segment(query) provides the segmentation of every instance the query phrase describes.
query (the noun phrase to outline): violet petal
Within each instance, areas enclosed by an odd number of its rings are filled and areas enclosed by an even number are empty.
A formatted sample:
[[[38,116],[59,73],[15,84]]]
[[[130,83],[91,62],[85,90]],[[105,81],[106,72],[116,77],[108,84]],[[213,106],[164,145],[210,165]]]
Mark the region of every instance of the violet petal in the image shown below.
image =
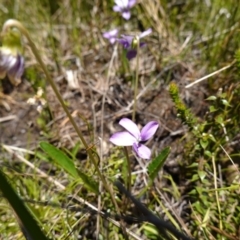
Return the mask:
[[[107,32],[103,33],[103,37],[108,39],[114,37],[116,37],[118,33],[118,29],[115,29],[111,30]]]
[[[142,144],[138,144],[134,143],[133,145],[133,149],[136,153],[138,157],[145,159],[150,159],[151,155],[151,150],[149,148]]]
[[[142,128],[141,133],[141,141],[146,141],[152,137],[155,133],[157,130],[159,126],[158,122],[154,121],[151,121],[148,123]]]
[[[122,132],[118,132],[112,135],[109,140],[114,144],[118,146],[131,146],[136,142],[136,138],[128,132],[126,131]]]
[[[122,8],[124,8],[128,7],[128,4],[129,0],[114,0],[115,4]]]
[[[121,12],[122,10],[122,8],[116,5],[116,6],[113,7],[113,11],[117,12]]]
[[[122,13],[122,17],[127,20],[129,20],[131,16],[131,15],[130,11],[124,10]]]
[[[136,57],[137,53],[137,51],[133,49],[129,49],[131,50],[128,50],[126,56],[128,60],[130,60]]]
[[[148,35],[152,33],[152,29],[150,28],[140,34],[139,37],[139,38],[143,38]]]
[[[129,8],[133,7],[136,3],[136,0],[128,0],[128,6]]]
[[[140,132],[136,124],[131,120],[127,118],[124,118],[120,120],[119,124],[127,130],[131,135],[135,137],[135,143],[140,137]]]
[[[118,33],[118,29],[113,29],[113,30],[103,33],[103,37],[109,40],[111,44],[114,44],[116,42]]]
[[[114,38],[110,38],[109,41],[112,45],[113,44],[116,42],[116,39]]]
[[[5,69],[7,71],[13,67],[15,65],[17,61],[17,57],[12,55],[11,53],[8,53],[2,50],[0,50],[0,67]]]

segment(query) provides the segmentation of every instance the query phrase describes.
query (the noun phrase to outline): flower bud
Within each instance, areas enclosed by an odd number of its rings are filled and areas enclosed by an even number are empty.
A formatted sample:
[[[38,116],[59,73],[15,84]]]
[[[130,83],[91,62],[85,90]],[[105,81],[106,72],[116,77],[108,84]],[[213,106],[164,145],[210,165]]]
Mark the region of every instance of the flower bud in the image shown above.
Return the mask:
[[[137,49],[137,48],[139,44],[139,40],[140,42],[139,36],[135,35],[137,36],[134,36],[131,44],[132,49]]]

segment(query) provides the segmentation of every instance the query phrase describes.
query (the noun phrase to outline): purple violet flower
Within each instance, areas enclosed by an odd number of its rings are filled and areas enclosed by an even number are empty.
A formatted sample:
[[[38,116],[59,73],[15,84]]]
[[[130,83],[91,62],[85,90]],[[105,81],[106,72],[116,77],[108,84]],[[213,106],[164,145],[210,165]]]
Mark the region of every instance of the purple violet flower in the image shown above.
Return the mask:
[[[24,59],[19,53],[15,53],[10,49],[6,47],[1,47],[0,50],[0,79],[2,79],[7,75],[8,75],[10,82],[14,85],[18,85],[21,81],[21,77],[24,71]]]
[[[22,47],[21,36],[19,31],[15,29],[10,29],[2,35],[2,45],[0,48],[0,79],[3,79],[7,75],[11,83],[16,86],[17,85],[21,82],[21,77],[24,71],[24,59],[22,55],[23,50]]]
[[[113,29],[113,30],[103,33],[103,37],[109,40],[110,43],[113,44],[116,42],[118,35],[119,30],[117,29]]]
[[[142,129],[141,132],[139,130],[136,124],[131,120],[127,118],[124,118],[120,120],[119,124],[127,130],[128,131],[118,132],[116,133],[111,136],[110,141],[114,144],[118,146],[132,146],[133,149],[137,156],[144,159],[150,159],[151,154],[151,150],[143,144],[145,142],[151,138],[155,133],[160,125],[155,121],[151,121],[146,124]]]
[[[127,20],[129,20],[131,16],[130,9],[131,8],[136,4],[136,0],[114,0],[115,4],[116,4],[113,8],[113,9],[115,12],[119,12],[121,13],[123,18]]]
[[[142,47],[146,44],[139,39],[141,39],[150,34],[151,34],[152,30],[150,27],[149,29],[148,29],[140,34],[140,35],[134,37],[134,36],[125,35],[121,35],[121,38],[117,39],[118,42],[123,45],[123,46],[127,51],[127,55],[128,60],[130,60],[136,57],[137,53],[136,44],[134,41],[135,40],[140,41],[139,46]]]

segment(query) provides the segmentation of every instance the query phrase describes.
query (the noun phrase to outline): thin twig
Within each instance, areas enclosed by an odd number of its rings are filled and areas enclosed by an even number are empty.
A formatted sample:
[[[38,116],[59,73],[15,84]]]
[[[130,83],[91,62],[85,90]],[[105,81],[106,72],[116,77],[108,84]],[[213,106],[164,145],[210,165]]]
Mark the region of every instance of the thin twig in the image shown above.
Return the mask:
[[[101,121],[100,134],[101,138],[100,145],[100,160],[99,167],[101,171],[103,167],[103,145],[104,133],[103,135],[104,129],[104,119],[105,113],[104,115],[105,109],[105,105],[106,97],[108,92],[110,81],[110,70],[112,69],[114,58],[116,57],[117,53],[117,49],[118,45],[117,44],[114,46],[114,50],[110,61],[108,70],[107,75],[107,80],[105,84],[104,85],[104,89],[102,98],[101,111]],[[100,215],[98,215],[97,218],[97,228],[96,232],[98,237],[100,230]],[[98,211],[101,211],[101,194],[99,194],[98,197]],[[101,181],[99,184],[99,193],[101,193],[103,187]]]
[[[19,118],[15,115],[9,115],[11,116],[1,117],[0,119],[0,123],[13,120],[17,119]]]
[[[232,63],[216,71],[201,78],[197,80],[192,83],[187,85],[186,87],[185,85],[185,88],[189,88],[200,82],[205,80],[225,70],[231,67],[236,61],[235,59]]]
[[[240,173],[238,167],[233,161],[229,154],[227,152],[220,143],[219,147],[220,146],[229,159],[233,165],[236,169],[236,170],[238,173],[240,177]]]
[[[218,188],[217,183],[217,173],[216,168],[215,157],[216,156],[212,155],[212,163],[213,167],[214,181],[214,187],[216,191],[215,192],[216,199],[217,205],[219,216],[219,229],[221,230],[223,229],[222,218],[221,209],[219,201],[219,198],[217,188]]]
[[[135,79],[134,90],[134,102],[132,116],[132,121],[135,121],[137,106],[137,97],[138,89],[139,73],[139,52],[140,44],[140,40],[138,36],[135,36],[137,43],[137,56],[136,73]]]
[[[146,85],[145,88],[140,91],[136,97],[136,100],[140,100],[139,99],[153,84],[154,83],[162,76],[164,75],[164,73],[168,71],[176,65],[174,63],[173,65],[165,67],[161,72]],[[123,111],[123,112],[130,111],[130,110],[134,103],[134,100],[132,100],[128,105]]]

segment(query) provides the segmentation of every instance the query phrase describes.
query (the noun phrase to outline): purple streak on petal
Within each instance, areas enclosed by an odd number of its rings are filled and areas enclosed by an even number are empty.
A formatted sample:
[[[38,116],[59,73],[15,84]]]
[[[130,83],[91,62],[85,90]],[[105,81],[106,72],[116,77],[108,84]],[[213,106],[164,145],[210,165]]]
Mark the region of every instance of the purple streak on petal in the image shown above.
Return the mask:
[[[133,145],[133,149],[136,153],[138,157],[145,159],[150,159],[151,154],[151,150],[149,148],[142,144],[138,144],[134,143]]]
[[[130,11],[126,10],[125,10],[123,11],[122,12],[122,17],[127,20],[129,20],[131,16],[131,15]]]
[[[128,48],[129,47],[129,43],[126,39],[120,38],[116,40],[118,41],[118,42],[123,45],[124,48]]]
[[[140,34],[139,37],[140,38],[142,38],[152,33],[152,29],[150,28]]]
[[[132,44],[133,38],[132,36],[122,35],[121,34],[121,38],[117,39],[118,42],[123,45],[124,48],[126,49],[130,48],[131,44]]]
[[[24,58],[22,56],[18,55],[16,59],[15,64],[12,66],[11,67],[8,72],[10,74],[14,75],[18,75],[20,78],[23,73],[24,69]]]
[[[141,133],[141,141],[146,141],[152,137],[155,133],[157,130],[159,126],[159,124],[155,121],[151,121],[148,123],[142,128]]]
[[[142,47],[146,45],[146,43],[142,42],[140,42],[140,47]]]
[[[139,143],[135,143],[137,142],[133,143],[132,147],[133,151],[137,154],[138,157],[138,149]]]
[[[114,144],[118,146],[131,146],[136,142],[136,138],[128,132],[126,131],[122,132],[118,132],[112,135],[109,140]]]
[[[122,8],[116,5],[116,6],[113,7],[113,11],[117,12],[121,12],[122,10]]]
[[[128,3],[128,7],[131,8],[136,4],[136,0],[129,0]]]
[[[128,50],[126,56],[128,59],[129,60],[130,60],[136,57],[137,53],[137,51],[133,49],[129,49],[131,50]]]
[[[21,77],[24,71],[24,58],[20,55],[18,55],[17,58],[17,60],[15,64],[10,68],[8,72],[8,76],[12,84],[13,83],[15,84],[13,85],[18,85],[21,81]]]
[[[119,124],[127,130],[131,135],[135,137],[135,142],[137,142],[140,137],[140,132],[136,124],[131,120],[127,118],[124,118],[120,120]]]

